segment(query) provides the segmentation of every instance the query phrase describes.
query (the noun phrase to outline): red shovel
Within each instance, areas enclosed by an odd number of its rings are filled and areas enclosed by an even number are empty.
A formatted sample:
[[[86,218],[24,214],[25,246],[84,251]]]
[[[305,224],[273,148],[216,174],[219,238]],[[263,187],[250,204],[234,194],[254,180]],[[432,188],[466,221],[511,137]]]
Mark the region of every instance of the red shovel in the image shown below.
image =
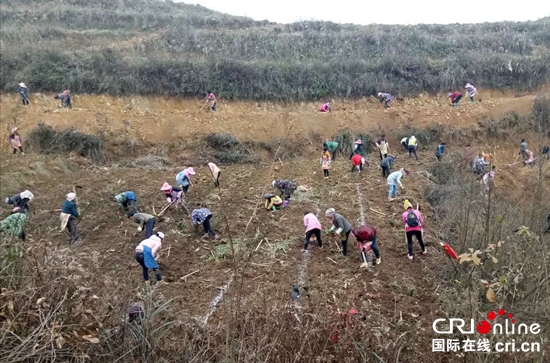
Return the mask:
[[[449,257],[456,260],[458,256],[457,255],[457,254],[451,246],[450,248],[450,245],[446,243],[440,242],[440,244],[446,253]]]

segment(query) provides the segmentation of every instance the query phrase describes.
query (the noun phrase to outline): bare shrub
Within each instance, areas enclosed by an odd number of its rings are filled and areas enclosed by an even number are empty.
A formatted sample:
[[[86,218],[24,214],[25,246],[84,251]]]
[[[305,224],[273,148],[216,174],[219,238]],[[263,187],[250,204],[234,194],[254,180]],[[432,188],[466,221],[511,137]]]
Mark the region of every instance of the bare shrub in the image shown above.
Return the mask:
[[[158,170],[165,169],[166,166],[169,165],[169,160],[167,157],[151,155],[144,156],[127,160],[121,163],[122,166],[145,169],[154,169]]]
[[[206,140],[208,148],[200,150],[205,158],[213,157],[218,161],[222,163],[254,163],[257,159],[250,149],[245,144],[240,142],[236,136],[228,133],[214,133],[206,136]]]
[[[483,135],[487,138],[500,139],[506,139],[513,138],[516,133],[521,132],[525,132],[533,129],[533,119],[532,115],[520,116],[517,112],[513,111],[505,114],[500,119],[496,119],[489,117],[479,120],[478,123],[479,128],[483,131]]]
[[[103,161],[104,156],[102,150],[102,142],[97,136],[85,134],[72,129],[56,130],[50,126],[42,123],[39,123],[37,128],[31,131],[28,136],[26,141],[28,149],[48,153],[58,153],[76,151],[82,156],[91,158],[95,162]]]
[[[546,324],[550,321],[550,284],[547,273],[538,267],[549,264],[546,248],[548,237],[543,234],[545,218],[543,203],[550,197],[548,188],[544,188],[546,175],[541,171],[537,180],[530,180],[527,188],[532,193],[523,193],[517,197],[510,197],[506,191],[507,185],[485,190],[470,173],[443,163],[438,163],[430,167],[430,173],[436,176],[437,182],[426,189],[425,198],[430,203],[436,217],[436,237],[441,241],[449,242],[459,255],[459,263],[455,265],[450,263],[443,269],[443,281],[459,281],[444,286],[441,295],[444,309],[449,316],[460,316],[464,318],[482,319],[488,311],[502,307],[507,311],[512,310],[517,321]],[[550,332],[544,331],[542,336],[521,337],[527,342],[546,341],[550,336]],[[539,353],[524,361],[533,362],[540,360]],[[474,362],[483,359],[475,353],[468,361]]]
[[[545,133],[546,135],[550,135],[550,96],[546,95],[539,95],[535,100],[532,107],[532,112],[535,119],[541,131]]]
[[[217,150],[237,147],[240,143],[236,136],[232,134],[226,133],[215,133],[213,134],[209,134],[206,139],[208,146],[212,148]]]
[[[370,135],[367,134],[362,131],[346,129],[340,129],[332,138],[332,140],[338,142],[340,151],[345,154],[351,154],[352,151],[355,144],[354,144],[357,139],[361,139],[366,153],[370,152],[372,149],[372,145],[373,141]]]

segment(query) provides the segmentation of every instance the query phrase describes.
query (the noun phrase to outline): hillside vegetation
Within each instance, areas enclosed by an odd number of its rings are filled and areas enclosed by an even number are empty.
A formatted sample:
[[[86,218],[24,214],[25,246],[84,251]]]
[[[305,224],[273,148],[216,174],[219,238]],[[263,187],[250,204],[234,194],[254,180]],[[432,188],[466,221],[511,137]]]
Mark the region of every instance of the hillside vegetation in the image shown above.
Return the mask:
[[[11,91],[22,80],[34,91],[56,91],[67,87],[77,92],[123,94],[155,94],[185,96],[197,95],[210,88],[222,97],[280,100],[304,100],[335,96],[356,97],[382,90],[401,95],[411,95],[421,91],[437,92],[459,88],[467,81],[486,88],[530,89],[550,81],[550,17],[533,22],[514,23],[510,22],[474,25],[420,25],[416,26],[374,25],[367,26],[343,25],[326,22],[302,22],[284,25],[221,14],[199,6],[153,0],[68,0],[62,1],[0,0],[0,20],[2,25],[1,44],[0,88]]]

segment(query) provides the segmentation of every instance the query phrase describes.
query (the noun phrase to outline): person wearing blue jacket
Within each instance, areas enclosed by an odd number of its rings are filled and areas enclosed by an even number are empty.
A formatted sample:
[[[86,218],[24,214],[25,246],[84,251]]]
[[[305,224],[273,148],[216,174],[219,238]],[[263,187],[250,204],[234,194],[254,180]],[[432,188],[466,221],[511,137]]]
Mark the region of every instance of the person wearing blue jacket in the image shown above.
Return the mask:
[[[391,170],[393,166],[394,161],[396,157],[391,155],[389,155],[383,159],[380,163],[380,166],[382,170],[382,173],[383,177],[388,177],[390,174]]]
[[[442,142],[437,146],[435,153],[435,157],[436,156],[438,161],[440,161],[443,156],[443,155],[445,151],[445,147],[446,143]]]
[[[25,83],[19,83],[17,90],[17,91],[20,95],[21,99],[23,105],[29,105],[28,93],[28,89]]]
[[[79,237],[77,233],[76,221],[79,216],[78,208],[75,202],[76,194],[74,193],[70,193],[66,195],[66,200],[62,206],[61,217],[63,228],[67,227],[70,233],[70,238],[69,243],[78,241]]]
[[[389,190],[388,199],[390,202],[394,200],[397,196],[397,188],[398,184],[403,190],[405,188],[404,187],[401,182],[401,178],[405,175],[406,175],[410,174],[408,170],[401,168],[403,169],[401,169],[390,174],[387,179],[387,183],[389,187]]]
[[[137,213],[137,197],[133,191],[126,191],[115,196],[115,199],[118,205],[119,209],[127,213],[127,216],[130,217]]]

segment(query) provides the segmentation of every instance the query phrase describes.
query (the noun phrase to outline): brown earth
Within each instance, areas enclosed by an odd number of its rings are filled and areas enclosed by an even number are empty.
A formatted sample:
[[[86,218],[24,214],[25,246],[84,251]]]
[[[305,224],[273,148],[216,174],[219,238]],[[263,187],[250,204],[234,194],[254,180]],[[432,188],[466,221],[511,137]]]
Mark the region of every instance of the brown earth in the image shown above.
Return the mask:
[[[308,150],[308,156],[272,164],[222,166],[222,188],[220,193],[213,187],[208,169],[203,165],[193,164],[197,173],[187,201],[190,207],[204,201],[213,213],[213,224],[222,239],[217,243],[194,232],[190,221],[181,211],[168,210],[168,221],[158,222],[157,229],[167,233],[159,263],[166,282],[155,291],[155,300],[171,300],[178,317],[200,317],[208,312],[210,302],[233,273],[233,260],[207,261],[216,244],[227,243],[230,233],[237,242],[247,243],[247,249],[255,251],[246,262],[242,280],[236,281],[230,286],[226,301],[239,291],[246,306],[254,307],[266,299],[283,315],[302,259],[301,246],[304,233],[302,222],[304,211],[321,211],[320,220],[324,228],[331,227],[323,215],[325,209],[333,207],[355,225],[359,224],[362,204],[366,220],[378,228],[382,264],[369,271],[359,268],[359,255],[351,237],[348,258],[340,258],[336,242],[324,236],[325,251],[311,245],[306,272],[310,296],[304,304],[321,306],[328,318],[355,307],[364,315],[366,325],[378,340],[373,349],[386,361],[398,358],[405,362],[441,362],[449,358],[431,353],[432,321],[446,315],[441,311],[438,293],[444,257],[433,230],[433,216],[422,198],[423,187],[429,182],[419,173],[434,161],[433,151],[419,152],[420,162],[402,156],[396,160],[396,168],[408,167],[413,173],[402,180],[406,188],[397,201],[388,204],[386,184],[377,168],[369,167],[361,174],[350,173],[349,159],[342,155],[334,162],[329,180],[323,180],[315,150]],[[127,303],[145,298],[140,269],[133,258],[134,247],[143,237],[137,233],[135,224],[117,212],[112,196],[127,189],[137,193],[139,210],[150,213],[160,210],[166,202],[158,189],[164,181],[172,182],[183,165],[172,165],[160,170],[134,169],[114,165],[96,166],[81,158],[30,154],[15,157],[4,152],[0,165],[2,197],[30,188],[36,196],[25,246],[29,257],[50,256],[53,267],[57,263],[70,267],[72,280],[87,291],[87,296],[97,296],[94,309],[99,316],[114,308],[123,311]],[[475,124],[480,117],[497,117],[511,109],[523,114],[529,112],[534,97],[491,97],[473,105],[466,103],[459,109],[449,107],[444,98],[422,98],[397,102],[387,113],[376,103],[368,100],[334,103],[335,111],[328,115],[316,114],[316,104],[256,104],[248,102],[220,103],[220,112],[210,113],[199,110],[198,101],[139,97],[75,96],[72,110],[60,109],[50,95],[32,95],[30,108],[18,105],[14,96],[4,95],[0,104],[2,131],[14,125],[21,127],[23,136],[40,120],[57,127],[73,126],[84,132],[119,131],[127,127],[133,136],[153,142],[170,141],[213,132],[230,132],[242,138],[267,141],[273,136],[284,136],[292,124],[292,134],[320,132],[327,138],[341,127],[379,129],[389,133],[409,122],[420,128],[438,122],[454,127]],[[425,237],[429,255],[419,256],[419,246],[415,244],[416,259],[407,261],[401,215],[404,198],[421,204],[426,222]],[[59,218],[56,211],[74,184],[82,186],[78,193],[80,206],[83,210],[90,204],[79,227],[85,242],[79,246],[68,246],[65,235],[58,232]],[[288,208],[273,214],[264,210],[262,196],[275,178],[289,179],[312,188],[309,193],[297,197]],[[516,148],[512,146],[492,149],[506,172],[497,174],[497,185],[525,186],[536,171],[518,166],[508,166],[504,160],[514,161]],[[414,345],[400,349],[388,343],[398,341],[401,324],[414,329],[414,340],[404,339]],[[223,322],[225,312],[223,302],[210,320],[211,324]],[[290,240],[288,249],[275,250],[277,245],[283,246]],[[198,270],[195,274],[181,280],[183,276]],[[2,204],[2,216],[9,210]],[[363,195],[360,202],[357,187]],[[171,339],[177,343],[177,334]]]
[[[309,135],[316,131],[327,137],[333,136],[339,128],[346,127],[354,129],[366,128],[383,130],[388,134],[405,125],[417,127],[440,123],[449,127],[459,127],[476,124],[479,119],[489,116],[498,117],[512,110],[522,114],[529,113],[534,97],[530,95],[516,97],[510,94],[499,94],[495,92],[484,93],[482,101],[472,104],[466,99],[460,108],[452,108],[444,96],[435,97],[427,96],[394,102],[390,109],[384,110],[380,103],[371,98],[354,101],[336,100],[332,103],[334,111],[329,114],[316,113],[318,103],[285,103],[219,102],[217,112],[209,112],[205,108],[201,110],[202,100],[154,97],[122,97],[78,95],[73,96],[73,109],[62,109],[52,94],[34,94],[30,96],[32,107],[22,107],[17,95],[3,95],[0,104],[0,120],[4,127],[16,125],[21,128],[23,134],[39,122],[44,122],[55,127],[75,127],[86,133],[123,133],[135,138],[152,142],[171,142],[192,137],[196,134],[204,134],[218,132],[229,132],[243,139],[268,142],[272,137],[284,137],[291,125],[292,132],[301,135]]]

